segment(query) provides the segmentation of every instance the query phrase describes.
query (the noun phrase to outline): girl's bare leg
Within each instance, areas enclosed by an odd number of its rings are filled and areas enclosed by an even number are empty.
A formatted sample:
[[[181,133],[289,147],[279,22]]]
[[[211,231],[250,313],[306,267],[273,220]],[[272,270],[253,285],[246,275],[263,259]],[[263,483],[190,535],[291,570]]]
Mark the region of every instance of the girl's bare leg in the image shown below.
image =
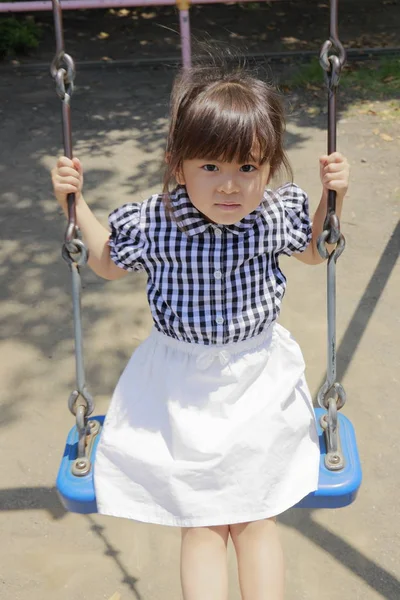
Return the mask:
[[[181,579],[183,596],[184,600],[227,600],[228,594],[227,549],[227,544],[229,536],[229,525],[224,526],[188,528],[182,528],[181,563]]]
[[[284,600],[284,562],[282,549],[277,528],[276,519],[267,519],[246,523],[230,525],[230,532],[237,556],[240,587],[243,600]]]

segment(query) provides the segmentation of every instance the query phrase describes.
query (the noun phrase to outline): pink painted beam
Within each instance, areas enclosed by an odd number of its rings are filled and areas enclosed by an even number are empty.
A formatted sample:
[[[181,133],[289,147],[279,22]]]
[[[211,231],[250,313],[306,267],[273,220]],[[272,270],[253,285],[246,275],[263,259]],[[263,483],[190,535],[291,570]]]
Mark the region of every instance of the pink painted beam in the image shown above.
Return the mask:
[[[182,63],[184,68],[191,68],[191,39],[189,13],[188,9],[183,8],[179,10],[180,22],[181,47],[182,57]]]
[[[95,9],[118,8],[140,6],[149,6],[172,5],[177,4],[175,0],[65,0],[60,3],[63,10]],[[52,3],[48,0],[33,0],[24,2],[0,2],[0,12],[27,12],[52,11]],[[210,4],[230,2],[233,0],[193,0],[193,4]],[[254,0],[239,0],[242,2],[254,2]],[[274,1],[282,1],[280,0],[271,0]]]

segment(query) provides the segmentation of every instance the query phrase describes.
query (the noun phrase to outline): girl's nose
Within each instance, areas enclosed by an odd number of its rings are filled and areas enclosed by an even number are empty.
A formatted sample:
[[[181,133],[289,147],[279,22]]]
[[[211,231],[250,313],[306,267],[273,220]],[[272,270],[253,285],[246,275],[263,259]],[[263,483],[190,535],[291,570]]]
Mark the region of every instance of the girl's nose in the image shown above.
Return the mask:
[[[218,190],[219,192],[227,194],[233,194],[238,192],[239,190],[238,186],[233,177],[227,177],[223,179],[223,180],[220,184]]]

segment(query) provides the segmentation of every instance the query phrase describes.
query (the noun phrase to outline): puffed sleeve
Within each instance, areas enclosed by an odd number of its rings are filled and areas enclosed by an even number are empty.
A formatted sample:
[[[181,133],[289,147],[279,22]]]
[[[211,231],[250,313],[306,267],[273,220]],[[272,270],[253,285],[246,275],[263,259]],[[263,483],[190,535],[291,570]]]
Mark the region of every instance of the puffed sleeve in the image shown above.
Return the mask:
[[[116,265],[128,271],[132,271],[143,270],[143,257],[145,245],[145,237],[140,228],[140,219],[141,205],[138,203],[130,203],[114,210],[109,216],[109,223],[111,230],[109,241],[110,255]]]
[[[282,199],[284,207],[284,218],[285,244],[282,253],[289,256],[294,252],[303,252],[307,247],[311,240],[312,234],[312,228],[309,213],[309,207],[308,196],[301,188],[294,184],[289,184],[281,188]]]

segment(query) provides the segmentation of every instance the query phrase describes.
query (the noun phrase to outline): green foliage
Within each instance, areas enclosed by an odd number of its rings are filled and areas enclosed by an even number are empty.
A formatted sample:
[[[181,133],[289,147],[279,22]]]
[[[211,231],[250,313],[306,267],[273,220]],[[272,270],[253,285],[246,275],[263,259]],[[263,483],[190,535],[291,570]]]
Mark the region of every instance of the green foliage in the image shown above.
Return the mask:
[[[356,68],[351,70],[343,75],[343,87],[360,87],[365,90],[370,92],[381,93],[387,92],[400,91],[400,58],[386,58],[367,64],[363,69],[363,63],[359,63]]]
[[[40,30],[32,19],[19,20],[15,18],[0,18],[0,58],[3,58],[9,55],[22,54],[37,47],[40,37]]]
[[[400,91],[400,59],[384,57],[355,63],[351,63],[344,68],[340,80],[340,86],[344,89],[361,89],[366,93],[382,94],[386,92]],[[315,59],[310,62],[299,67],[296,71],[285,84],[291,87],[297,87],[318,86],[324,84],[324,78],[323,71],[319,64],[319,60]]]
[[[319,63],[318,59],[313,59],[308,63],[306,63],[299,66],[290,78],[290,80],[284,83],[293,87],[303,87],[309,84],[316,85],[324,83],[324,78],[323,71]]]

